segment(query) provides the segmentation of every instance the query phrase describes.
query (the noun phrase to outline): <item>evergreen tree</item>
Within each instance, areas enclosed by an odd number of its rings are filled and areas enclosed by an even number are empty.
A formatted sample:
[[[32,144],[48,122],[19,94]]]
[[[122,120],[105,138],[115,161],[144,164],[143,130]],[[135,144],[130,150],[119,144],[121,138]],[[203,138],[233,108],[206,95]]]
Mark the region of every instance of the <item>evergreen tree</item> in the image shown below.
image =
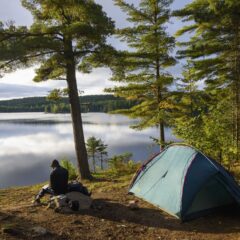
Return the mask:
[[[141,0],[139,6],[129,4],[122,0],[115,0],[115,2],[122,10],[128,14],[128,20],[132,25],[126,28],[118,30],[117,34],[121,40],[127,43],[130,49],[129,51],[119,52],[113,68],[113,76],[112,80],[122,83],[122,85],[111,89],[106,89],[106,91],[111,92],[118,96],[138,101],[137,105],[128,110],[121,110],[118,112],[126,114],[131,117],[140,119],[139,123],[133,127],[139,129],[155,126],[159,127],[160,131],[160,144],[163,148],[165,141],[164,126],[167,121],[168,111],[172,108],[168,86],[173,83],[173,77],[168,73],[166,69],[175,64],[175,60],[169,54],[174,46],[174,38],[168,35],[166,31],[166,23],[168,22],[170,15],[169,7],[173,0]]]
[[[86,143],[88,156],[92,158],[93,171],[95,174],[96,170],[96,156],[98,152],[98,148],[100,147],[100,139],[96,139],[93,135],[92,137],[88,138]]]
[[[81,113],[76,80],[76,69],[82,71],[89,72],[92,68],[84,63],[84,58],[94,61],[94,57],[97,59],[103,59],[103,53],[110,48],[105,44],[107,36],[112,33],[114,27],[113,23],[102,10],[102,7],[91,0],[22,0],[23,6],[30,10],[34,18],[34,22],[30,29],[11,27],[5,29],[1,25],[0,32],[0,49],[2,66],[7,70],[23,64],[27,66],[34,63],[42,63],[37,71],[34,81],[38,82],[52,79],[65,80],[67,81],[69,100],[71,108],[75,146],[80,174],[82,178],[91,178],[88,163],[83,131]]]
[[[196,80],[205,81],[205,90],[211,98],[211,105],[208,103],[208,112],[203,116],[205,136],[217,140],[220,149],[224,149],[228,154],[228,160],[230,161],[234,159],[239,160],[240,150],[240,75],[240,2],[237,0],[195,0],[183,9],[175,12],[175,15],[182,17],[184,21],[191,21],[192,24],[186,26],[177,32],[178,35],[182,35],[185,33],[193,32],[193,35],[189,41],[179,44],[184,48],[179,52],[179,56],[183,58],[191,58],[193,62],[192,70]]]
[[[107,156],[108,154],[106,150],[108,146],[109,145],[104,144],[102,140],[100,139],[99,141],[99,145],[97,150],[98,150],[99,155],[100,153],[100,162],[101,170],[103,170],[103,159],[104,161],[103,157],[104,155]]]

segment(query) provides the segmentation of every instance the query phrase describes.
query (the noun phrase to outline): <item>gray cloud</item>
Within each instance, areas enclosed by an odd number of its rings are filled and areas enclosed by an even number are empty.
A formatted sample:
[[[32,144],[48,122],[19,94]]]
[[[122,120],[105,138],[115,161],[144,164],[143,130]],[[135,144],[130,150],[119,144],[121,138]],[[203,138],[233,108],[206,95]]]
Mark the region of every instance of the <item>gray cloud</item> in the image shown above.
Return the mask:
[[[33,76],[33,71],[26,72],[16,71],[12,77],[2,77],[0,85],[0,99],[36,96],[45,96],[51,89],[65,86],[65,83],[54,81],[39,84],[39,85],[30,82]],[[108,80],[111,74],[109,70],[105,68],[106,69],[95,70],[92,74],[86,75],[78,75],[78,85],[80,90],[84,90],[85,94],[102,94],[104,88],[112,86],[114,84]],[[30,26],[33,20],[30,12],[23,8],[19,0],[0,0],[0,21],[7,22],[5,21],[13,20],[18,25],[25,25]],[[103,6],[103,10],[115,21],[116,27],[121,28],[128,26],[127,15],[121,11],[119,7],[115,6],[113,0],[94,0]],[[167,30],[170,34],[174,34],[183,24],[180,20],[173,18],[167,26]],[[120,42],[120,40],[113,37],[109,37],[108,42],[118,49],[128,49],[125,43]],[[175,0],[171,8],[175,10],[183,7],[187,4],[191,2],[191,0]],[[182,67],[179,63],[177,66],[169,69],[171,73],[175,75],[180,75]],[[127,2],[137,5],[140,0],[128,0]],[[15,79],[20,78],[22,80],[15,84]],[[24,78],[20,77],[24,74]],[[185,36],[186,39],[188,36]]]
[[[33,18],[30,12],[21,6],[21,1],[19,0],[1,0],[0,5],[0,21],[6,22],[9,21],[14,21],[16,25],[25,25],[29,26],[32,23],[33,19]]]
[[[46,96],[47,94],[51,89],[52,88],[43,87],[31,86],[12,84],[0,83],[0,99],[20,98],[24,97],[39,96]]]

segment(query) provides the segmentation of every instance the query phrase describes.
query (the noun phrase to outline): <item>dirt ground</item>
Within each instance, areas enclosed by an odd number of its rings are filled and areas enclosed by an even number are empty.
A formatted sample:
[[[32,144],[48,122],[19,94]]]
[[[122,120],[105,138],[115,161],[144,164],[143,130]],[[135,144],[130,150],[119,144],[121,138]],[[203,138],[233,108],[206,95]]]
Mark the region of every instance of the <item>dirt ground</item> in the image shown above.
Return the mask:
[[[178,220],[166,214],[157,208],[145,202],[127,194],[127,185],[129,179],[120,179],[111,181],[109,180],[93,183],[86,183],[93,192],[93,201],[95,208],[87,210],[83,210],[78,213],[66,214],[54,212],[54,209],[47,209],[46,206],[31,206],[32,197],[40,186],[0,190],[0,239],[47,239],[51,240],[60,239],[81,239],[87,240],[98,239],[114,240],[116,239],[123,240],[142,239],[146,240],[151,239],[168,240],[206,240],[210,239],[217,240],[240,240],[240,214],[239,210],[217,213],[188,222],[182,223]],[[42,236],[32,232],[32,227],[41,227],[47,230],[47,233]],[[139,209],[135,210],[131,210],[128,206],[129,200],[138,200]]]

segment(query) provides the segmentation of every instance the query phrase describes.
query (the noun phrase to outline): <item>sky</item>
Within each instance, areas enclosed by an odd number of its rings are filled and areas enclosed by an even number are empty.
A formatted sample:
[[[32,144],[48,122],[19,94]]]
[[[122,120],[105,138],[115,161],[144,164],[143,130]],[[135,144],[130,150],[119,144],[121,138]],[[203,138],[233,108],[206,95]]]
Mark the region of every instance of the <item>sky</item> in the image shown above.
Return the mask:
[[[0,79],[0,100],[7,99],[40,96],[46,96],[49,92],[55,88],[62,88],[66,87],[66,82],[62,81],[50,80],[45,82],[37,83],[32,81],[35,75],[35,70],[37,66],[26,69],[20,69],[14,72],[6,74]],[[114,83],[109,80],[111,77],[111,71],[106,68],[97,68],[99,69],[94,69],[92,73],[88,74],[77,73],[77,82],[79,90],[83,91],[84,95],[97,94],[104,94],[104,88],[108,88],[114,86]],[[26,9],[21,6],[20,0],[0,0],[0,21],[5,22],[14,21],[16,25],[25,25],[30,26],[32,22],[32,16]],[[120,28],[128,26],[128,22],[126,20],[126,14],[121,11],[119,7],[115,6],[112,0],[94,0],[99,4],[103,5],[103,9],[115,22],[116,27]],[[175,18],[172,18],[167,30],[170,34],[174,34],[182,25],[181,21]],[[173,9],[180,9],[193,0],[175,0],[171,7]],[[109,39],[109,41],[113,46],[119,49],[123,49],[127,47],[117,39],[113,38]],[[171,73],[177,77],[181,72],[182,63],[180,63],[175,67],[170,69]],[[127,0],[128,3],[136,4],[140,0]]]

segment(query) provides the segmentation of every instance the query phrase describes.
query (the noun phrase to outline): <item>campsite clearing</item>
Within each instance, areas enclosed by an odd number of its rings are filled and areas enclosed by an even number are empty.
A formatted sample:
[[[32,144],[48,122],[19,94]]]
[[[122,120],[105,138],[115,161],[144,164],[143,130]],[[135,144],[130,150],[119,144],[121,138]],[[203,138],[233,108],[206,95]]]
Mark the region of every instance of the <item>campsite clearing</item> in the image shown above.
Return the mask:
[[[48,209],[44,206],[33,207],[31,204],[32,197],[36,193],[40,186],[13,188],[4,190],[0,190],[0,239],[34,239],[50,239],[87,239],[107,239],[111,240],[120,239],[124,240],[129,239],[133,239],[190,240],[210,239],[217,240],[240,240],[240,213],[235,211],[223,212],[200,218],[189,222],[183,223],[151,205],[132,196],[126,194],[131,175],[112,179],[102,179],[91,183],[87,182],[84,183],[93,191],[94,209],[84,210],[77,214],[63,214],[54,212],[52,209]],[[130,200],[138,200],[139,209],[135,210],[131,210],[128,206]],[[33,229],[37,229],[41,234],[37,235],[33,233]]]

